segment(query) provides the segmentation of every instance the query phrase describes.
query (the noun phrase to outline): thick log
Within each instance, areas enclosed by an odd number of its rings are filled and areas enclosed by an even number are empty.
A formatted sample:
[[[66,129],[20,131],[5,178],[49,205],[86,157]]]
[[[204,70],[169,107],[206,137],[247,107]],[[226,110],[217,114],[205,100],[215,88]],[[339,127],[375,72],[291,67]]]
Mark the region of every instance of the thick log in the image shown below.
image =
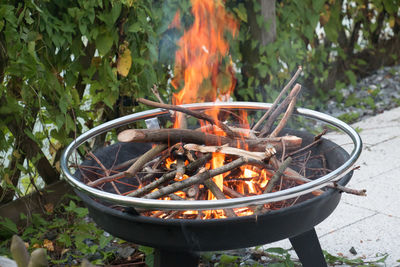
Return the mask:
[[[273,146],[278,151],[276,152],[282,151],[282,139],[284,140],[286,151],[289,151],[297,149],[301,146],[302,140],[301,138],[293,136],[287,136],[272,138],[246,139],[232,139],[227,137],[186,129],[131,129],[121,132],[118,136],[118,140],[121,142],[159,142],[171,144],[174,144],[179,142],[199,144],[211,146],[215,146],[227,144],[232,147],[248,147],[248,150],[264,152],[267,145]]]

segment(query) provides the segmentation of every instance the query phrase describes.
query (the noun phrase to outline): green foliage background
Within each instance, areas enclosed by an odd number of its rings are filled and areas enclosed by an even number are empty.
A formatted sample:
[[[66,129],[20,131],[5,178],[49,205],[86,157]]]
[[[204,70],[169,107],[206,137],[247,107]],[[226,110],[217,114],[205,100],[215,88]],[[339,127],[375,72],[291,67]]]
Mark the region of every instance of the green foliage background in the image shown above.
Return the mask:
[[[189,27],[191,20],[189,0],[152,1],[148,0],[83,0],[73,1],[5,0],[0,3],[0,172],[1,179],[0,204],[13,200],[16,191],[21,196],[17,186],[19,181],[27,183],[29,191],[40,185],[37,178],[41,177],[46,185],[59,180],[59,159],[63,148],[82,132],[106,121],[145,108],[134,104],[132,99],[138,97],[151,97],[150,88],[156,83],[163,97],[168,101],[172,90],[168,83],[173,67],[175,42],[183,32],[168,28],[177,10],[181,10],[183,24]],[[236,15],[241,25],[238,40],[232,42],[231,54],[236,66],[240,71],[237,76],[238,86],[234,96],[236,100],[271,101],[300,64],[305,69],[301,81],[305,87],[303,105],[319,108],[326,99],[337,96],[337,89],[348,83],[355,83],[357,79],[384,65],[398,64],[400,41],[399,0],[356,0],[352,1],[328,0],[285,0],[276,3],[277,38],[275,42],[262,46],[257,35],[249,27],[248,19],[255,14],[258,27],[262,30],[269,24],[259,15],[261,8],[259,1],[254,0],[250,9],[244,0],[226,0],[226,7]],[[117,66],[124,49],[130,49],[132,64],[126,77],[118,73]],[[96,144],[101,146],[105,139],[101,139]]]

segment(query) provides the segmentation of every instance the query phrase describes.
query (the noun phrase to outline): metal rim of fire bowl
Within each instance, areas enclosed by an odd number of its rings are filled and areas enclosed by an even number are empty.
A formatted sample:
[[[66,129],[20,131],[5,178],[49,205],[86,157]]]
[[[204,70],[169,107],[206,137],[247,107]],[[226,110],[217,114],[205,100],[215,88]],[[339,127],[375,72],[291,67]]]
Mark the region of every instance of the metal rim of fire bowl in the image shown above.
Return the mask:
[[[154,109],[131,114],[105,123],[93,128],[76,138],[64,151],[60,163],[62,171],[67,182],[75,188],[91,196],[116,204],[147,209],[166,210],[199,210],[231,208],[275,202],[293,198],[312,192],[325,186],[329,183],[338,180],[351,171],[353,165],[360,156],[362,148],[362,140],[356,131],[347,124],[342,121],[327,114],[304,108],[297,108],[294,114],[318,120],[326,123],[339,129],[348,135],[352,140],[354,147],[347,161],[338,168],[329,173],[310,182],[287,189],[271,193],[239,198],[216,200],[190,200],[186,201],[146,199],[119,195],[99,190],[88,186],[75,178],[68,168],[68,161],[71,156],[80,145],[92,138],[115,128],[126,125],[139,120],[151,118],[164,114],[169,111],[163,109]],[[181,105],[184,107],[196,110],[217,107],[223,109],[230,109],[267,110],[273,105],[269,103],[247,102],[207,102]]]

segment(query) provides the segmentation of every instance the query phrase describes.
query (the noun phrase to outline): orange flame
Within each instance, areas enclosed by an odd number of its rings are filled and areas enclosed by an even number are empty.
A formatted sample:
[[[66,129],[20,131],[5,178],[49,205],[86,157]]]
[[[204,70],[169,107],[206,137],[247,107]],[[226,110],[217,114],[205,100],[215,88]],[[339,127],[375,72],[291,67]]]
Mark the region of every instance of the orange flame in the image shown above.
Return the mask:
[[[234,37],[237,35],[238,29],[237,23],[233,16],[229,14],[225,11],[223,2],[215,0],[192,0],[192,12],[194,16],[194,21],[192,26],[184,34],[178,43],[180,49],[176,52],[175,67],[174,72],[175,76],[171,84],[180,92],[174,94],[173,104],[179,105],[179,104],[221,100],[225,97],[230,95],[236,83],[233,73],[231,61],[227,57],[229,50],[229,45],[225,37],[225,33],[230,33]],[[177,18],[173,21],[176,25]]]

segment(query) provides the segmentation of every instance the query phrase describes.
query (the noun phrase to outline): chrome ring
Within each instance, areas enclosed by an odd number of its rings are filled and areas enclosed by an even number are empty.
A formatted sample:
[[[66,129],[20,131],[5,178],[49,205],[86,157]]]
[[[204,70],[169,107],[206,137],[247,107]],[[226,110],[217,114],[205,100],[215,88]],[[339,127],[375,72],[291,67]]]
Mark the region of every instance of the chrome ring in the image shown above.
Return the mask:
[[[129,124],[136,121],[153,117],[164,114],[169,111],[162,109],[154,109],[136,113],[113,120],[100,125],[82,134],[69,145],[63,153],[60,164],[63,173],[68,183],[75,188],[92,196],[116,204],[147,209],[166,210],[198,210],[217,209],[241,207],[285,200],[303,195],[324,187],[327,183],[338,180],[351,171],[353,165],[360,156],[362,148],[362,142],[360,137],[356,131],[344,122],[329,115],[315,111],[303,108],[297,108],[296,114],[322,121],[338,128],[347,134],[352,140],[354,147],[350,154],[349,159],[342,165],[328,174],[312,181],[295,187],[275,192],[253,196],[238,198],[218,200],[190,200],[184,201],[147,199],[124,196],[102,191],[88,186],[75,178],[70,172],[67,163],[70,157],[79,146],[91,138],[115,128]],[[267,103],[247,102],[240,102],[214,103],[209,102],[205,103],[199,103],[182,105],[183,107],[193,109],[201,109],[215,107],[230,109],[240,108],[261,110],[270,108],[271,104]]]

